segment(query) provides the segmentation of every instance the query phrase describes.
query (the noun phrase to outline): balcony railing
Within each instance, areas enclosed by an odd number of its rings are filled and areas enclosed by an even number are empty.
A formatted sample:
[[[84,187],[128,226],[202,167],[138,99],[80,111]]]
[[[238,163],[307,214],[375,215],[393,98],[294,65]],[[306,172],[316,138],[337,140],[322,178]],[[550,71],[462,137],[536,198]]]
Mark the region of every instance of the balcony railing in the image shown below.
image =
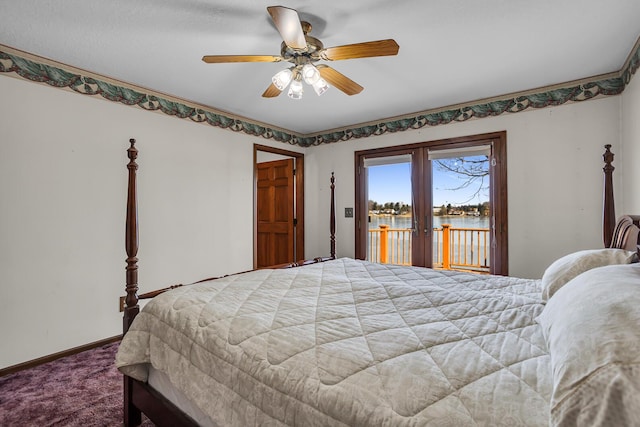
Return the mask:
[[[465,270],[479,272],[490,272],[490,230],[486,228],[463,228],[453,227],[449,224],[443,224],[442,228],[434,228],[433,247],[433,267],[443,269]],[[411,265],[412,230],[405,228],[391,228],[387,225],[381,224],[378,229],[370,229],[368,243],[368,259],[374,262],[404,265]]]

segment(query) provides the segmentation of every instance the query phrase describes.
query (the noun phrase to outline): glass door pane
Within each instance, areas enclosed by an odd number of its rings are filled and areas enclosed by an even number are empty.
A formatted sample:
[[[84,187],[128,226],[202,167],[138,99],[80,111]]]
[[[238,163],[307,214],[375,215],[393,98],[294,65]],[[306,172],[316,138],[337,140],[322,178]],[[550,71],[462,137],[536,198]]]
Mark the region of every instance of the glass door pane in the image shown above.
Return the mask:
[[[430,151],[429,156],[432,172],[432,195],[431,224],[433,232],[432,247],[432,264],[434,268],[462,270],[476,272],[490,272],[490,247],[491,243],[490,226],[490,179],[489,166],[490,146],[486,152],[444,152]]]
[[[373,262],[406,265],[411,265],[413,215],[411,181],[411,155],[401,155],[381,158],[367,159],[365,166],[367,181],[367,195],[368,199],[366,259]]]

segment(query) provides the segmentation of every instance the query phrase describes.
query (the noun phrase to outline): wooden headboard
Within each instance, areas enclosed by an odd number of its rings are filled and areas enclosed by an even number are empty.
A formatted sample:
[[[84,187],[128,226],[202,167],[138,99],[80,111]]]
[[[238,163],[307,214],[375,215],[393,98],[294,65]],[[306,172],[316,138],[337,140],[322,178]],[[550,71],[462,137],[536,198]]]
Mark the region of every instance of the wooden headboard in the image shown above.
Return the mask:
[[[615,155],[610,151],[611,145],[604,145],[605,151],[603,158],[605,164],[603,168],[604,176],[603,199],[603,242],[605,248],[615,247],[616,248],[637,249],[640,256],[640,233],[638,233],[638,227],[640,227],[640,215],[622,215],[616,219],[613,191],[613,172],[615,168],[612,164]],[[634,243],[628,242],[630,238],[636,240]],[[637,239],[634,238],[637,234]]]

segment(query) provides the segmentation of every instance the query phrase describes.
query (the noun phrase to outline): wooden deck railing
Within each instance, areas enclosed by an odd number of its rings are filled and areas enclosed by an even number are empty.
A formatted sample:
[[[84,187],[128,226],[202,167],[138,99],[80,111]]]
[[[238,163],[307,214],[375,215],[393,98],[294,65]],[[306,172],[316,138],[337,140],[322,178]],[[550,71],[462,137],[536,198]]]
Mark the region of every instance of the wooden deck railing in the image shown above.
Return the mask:
[[[368,259],[374,262],[404,265],[411,265],[411,229],[403,228],[391,228],[385,224],[380,224],[378,229],[369,229]]]
[[[449,224],[443,224],[442,228],[434,228],[433,249],[433,268],[464,270],[480,272],[488,272],[490,268],[490,230],[486,228],[461,228],[453,227]],[[375,262],[404,265],[411,265],[411,248],[412,242],[411,235],[412,230],[405,228],[391,228],[387,225],[381,224],[378,229],[369,229],[368,259]]]

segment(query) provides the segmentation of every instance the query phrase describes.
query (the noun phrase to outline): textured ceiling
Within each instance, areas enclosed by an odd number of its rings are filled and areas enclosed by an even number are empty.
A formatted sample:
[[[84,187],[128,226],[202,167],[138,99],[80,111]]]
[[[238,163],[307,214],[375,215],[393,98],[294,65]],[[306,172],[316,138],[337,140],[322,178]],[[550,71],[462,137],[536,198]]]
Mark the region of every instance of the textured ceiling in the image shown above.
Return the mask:
[[[282,63],[204,64],[201,56],[226,54],[279,55],[281,39],[265,8],[278,3],[260,1],[176,0],[0,0],[0,44],[229,114],[304,135],[393,118],[458,104],[584,79],[621,70],[640,34],[640,0],[491,0],[479,1],[463,0],[367,1],[363,0],[311,2],[293,0],[281,5],[296,9],[314,27],[311,33],[328,47],[393,37],[401,47],[397,56],[334,61],[330,65],[366,88],[358,95],[348,96],[333,87],[319,98],[309,87],[301,101],[290,100],[284,93],[273,99],[261,98],[273,74],[287,66]]]

